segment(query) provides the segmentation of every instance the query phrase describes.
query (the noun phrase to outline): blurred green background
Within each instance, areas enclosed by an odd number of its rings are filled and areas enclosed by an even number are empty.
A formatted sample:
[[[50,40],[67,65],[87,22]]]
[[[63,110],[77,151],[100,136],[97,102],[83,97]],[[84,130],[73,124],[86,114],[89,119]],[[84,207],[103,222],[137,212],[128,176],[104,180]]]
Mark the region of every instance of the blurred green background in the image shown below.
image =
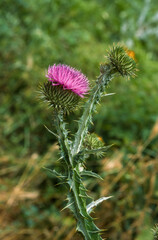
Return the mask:
[[[75,232],[75,221],[68,210],[60,211],[66,204],[66,195],[64,187],[58,184],[59,182],[42,168],[43,166],[59,167],[59,153],[55,138],[45,129],[44,125],[55,131],[52,125],[52,112],[38,99],[38,85],[45,80],[45,74],[49,65],[56,63],[63,63],[74,67],[82,71],[93,82],[99,74],[99,64],[104,61],[107,48],[114,43],[121,42],[135,52],[139,70],[137,78],[130,80],[115,78],[107,89],[107,93],[113,92],[117,94],[103,98],[94,117],[94,124],[89,131],[97,133],[107,144],[116,143],[104,159],[97,159],[93,157],[88,160],[87,165],[90,169],[99,173],[104,179],[101,183],[87,179],[85,183],[91,195],[95,199],[101,196],[113,195],[113,198],[105,202],[95,210],[96,224],[101,228],[107,228],[102,237],[112,240],[153,240],[152,229],[158,221],[158,71],[158,11],[157,0],[114,0],[110,1],[106,0],[26,0],[6,0],[0,2],[0,103],[0,216],[0,239],[5,240],[70,240],[81,239],[80,235]],[[76,132],[76,123],[72,119],[78,119],[82,110],[67,117],[67,121],[71,130]]]

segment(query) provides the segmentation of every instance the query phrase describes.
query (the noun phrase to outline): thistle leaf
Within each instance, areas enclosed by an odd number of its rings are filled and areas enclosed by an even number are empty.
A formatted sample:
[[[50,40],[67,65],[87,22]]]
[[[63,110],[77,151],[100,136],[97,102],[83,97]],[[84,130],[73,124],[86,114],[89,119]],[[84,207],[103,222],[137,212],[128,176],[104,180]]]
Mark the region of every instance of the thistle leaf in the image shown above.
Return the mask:
[[[92,149],[90,150],[86,149],[83,151],[85,155],[86,154],[94,154],[106,152],[107,150],[113,146],[113,145],[114,144],[110,145],[96,149]]]
[[[99,175],[91,171],[82,170],[84,171],[81,172],[81,176],[88,176],[100,179],[101,180],[103,180],[103,178]]]
[[[59,136],[55,133],[50,130],[45,124],[44,126],[48,131],[49,132],[55,136],[57,138],[59,138]]]
[[[68,193],[68,203],[66,207],[63,209],[68,208],[74,213],[74,214],[77,220],[77,228],[76,230],[82,233],[84,237],[85,240],[102,240],[102,238],[100,236],[100,232],[101,232],[99,228],[93,223],[93,219],[92,218],[87,212],[87,210],[85,214],[83,214],[83,211],[84,213],[86,209],[84,209],[83,204],[83,202],[81,201],[78,202],[78,201],[79,199],[77,201],[75,200],[76,196],[73,192],[74,191],[72,191]],[[77,202],[80,204],[80,206],[77,204]],[[82,198],[80,197],[79,197],[80,199]],[[82,211],[82,214],[81,212]]]
[[[90,213],[92,212],[93,208],[100,204],[102,202],[112,197],[113,196],[108,196],[110,197],[104,197],[97,199],[99,200],[94,201],[87,205],[87,212]]]
[[[107,94],[103,94],[102,97],[111,96],[111,95],[115,95],[117,93],[109,93]]]
[[[53,169],[53,170],[46,167],[43,167],[44,169],[48,171],[53,175],[59,178],[65,179],[67,177],[63,175],[62,174],[57,172],[57,171]]]

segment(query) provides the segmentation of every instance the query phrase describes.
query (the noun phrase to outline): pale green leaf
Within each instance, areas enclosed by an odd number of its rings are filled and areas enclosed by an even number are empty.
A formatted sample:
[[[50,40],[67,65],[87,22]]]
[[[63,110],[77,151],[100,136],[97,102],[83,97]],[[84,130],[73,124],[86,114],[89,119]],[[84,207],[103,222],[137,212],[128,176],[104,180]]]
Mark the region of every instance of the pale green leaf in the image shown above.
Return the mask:
[[[88,176],[96,178],[103,180],[103,178],[99,175],[98,174],[91,171],[82,170],[84,171],[81,172],[81,176]]]

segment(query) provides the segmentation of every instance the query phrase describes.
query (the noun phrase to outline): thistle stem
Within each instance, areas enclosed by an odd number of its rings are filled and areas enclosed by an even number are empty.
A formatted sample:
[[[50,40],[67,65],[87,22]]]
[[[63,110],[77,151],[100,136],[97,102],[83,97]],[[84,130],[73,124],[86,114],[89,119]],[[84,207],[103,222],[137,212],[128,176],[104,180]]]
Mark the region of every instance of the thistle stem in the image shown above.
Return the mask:
[[[88,129],[89,124],[90,120],[91,122],[92,114],[95,108],[95,104],[99,102],[103,91],[104,91],[105,87],[109,82],[112,78],[112,74],[110,74],[110,69],[106,69],[108,70],[106,74],[105,73],[99,76],[97,80],[97,83],[92,90],[91,96],[90,97],[85,106],[83,114],[79,122],[79,126],[74,143],[73,147],[73,151],[72,154],[75,155],[79,152],[82,146],[83,141]]]
[[[68,137],[68,133],[66,129],[65,124],[63,121],[63,113],[59,112],[61,113],[56,113],[55,116],[55,123],[57,128],[57,132],[59,136],[59,142],[61,149],[61,157],[64,158],[64,159],[66,163],[69,167],[71,166],[72,168],[73,164],[71,150],[70,140],[69,142]]]
[[[61,154],[65,161],[67,165],[67,183],[69,187],[70,191],[68,193],[68,203],[67,207],[71,209],[77,221],[77,230],[83,234],[85,240],[103,240],[100,236],[100,231],[96,226],[93,221],[92,217],[88,214],[86,206],[86,201],[88,197],[86,193],[86,189],[83,184],[82,182],[81,175],[79,171],[79,163],[76,164],[78,165],[73,166],[73,160],[71,152],[71,145],[69,140],[68,139],[68,133],[65,127],[65,123],[63,121],[63,116],[60,112],[60,114],[56,114],[55,121],[57,129],[57,132],[59,136],[59,142],[61,150]]]
[[[85,240],[102,240],[100,235],[100,231],[94,223],[92,218],[87,211],[86,202],[88,196],[85,188],[82,182],[81,175],[79,168],[79,162],[75,163],[75,158],[76,154],[80,151],[83,143],[84,138],[88,130],[88,127],[92,117],[92,114],[95,108],[95,105],[99,102],[106,85],[107,85],[112,78],[112,76],[107,65],[107,71],[99,76],[96,82],[97,83],[93,89],[90,97],[88,101],[85,106],[85,109],[81,118],[79,122],[79,128],[76,134],[73,147],[68,137],[68,133],[66,129],[65,124],[63,120],[63,115],[61,112],[57,114],[55,120],[59,137],[59,141],[61,150],[61,154],[66,162],[67,166],[67,183],[71,191],[68,194],[68,205],[67,207],[71,209],[75,216],[77,221],[77,230],[83,234]]]
[[[81,176],[76,173],[78,172],[73,171],[72,182],[73,186],[71,192],[69,192],[68,197],[69,201],[73,203],[72,204],[70,208],[72,210],[77,221],[77,230],[82,233],[83,236],[85,240],[102,240],[102,239],[99,232],[101,231],[96,227],[96,226],[93,221],[93,220],[89,214],[87,213],[86,204],[86,196],[82,196],[81,193],[84,194],[82,191],[85,191],[85,189],[81,191],[82,187],[83,187],[83,185],[81,181]],[[80,179],[80,184],[79,184],[78,180]]]

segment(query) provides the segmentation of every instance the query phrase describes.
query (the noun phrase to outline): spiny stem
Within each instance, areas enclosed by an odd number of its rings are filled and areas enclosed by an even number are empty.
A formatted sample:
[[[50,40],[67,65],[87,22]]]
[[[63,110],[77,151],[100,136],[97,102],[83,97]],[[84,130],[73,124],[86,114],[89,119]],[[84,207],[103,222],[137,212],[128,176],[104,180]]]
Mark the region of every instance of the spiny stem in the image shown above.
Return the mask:
[[[71,149],[70,143],[68,139],[68,133],[65,127],[65,123],[63,121],[63,113],[59,112],[61,113],[56,113],[55,116],[55,121],[57,129],[57,132],[59,136],[59,141],[61,149],[61,153],[63,154],[62,158],[63,157],[68,166],[72,166],[73,164],[72,158]]]
[[[67,137],[68,135],[65,125],[63,121],[63,115],[60,113],[56,114],[55,122],[57,127],[57,131],[59,136],[59,141],[61,149],[62,154],[64,158],[67,163],[67,184],[69,185],[70,191],[68,194],[68,206],[73,212],[76,218],[77,222],[77,228],[79,232],[81,232],[84,237],[85,240],[103,240],[100,236],[99,230],[94,223],[92,217],[88,214],[86,206],[86,200],[88,197],[86,193],[86,190],[82,182],[81,175],[79,171],[79,162],[74,168],[73,163],[73,161],[71,153],[71,146]]]
[[[101,93],[102,93],[105,87],[109,82],[112,78],[112,75],[108,73],[111,71],[107,71],[107,73],[105,74],[100,75],[97,80],[97,83],[93,89],[90,97],[87,103],[86,103],[84,111],[79,123],[79,128],[76,134],[76,136],[73,147],[73,151],[72,154],[74,155],[78,153],[80,151],[83,141],[84,138],[88,128],[88,123],[89,123],[92,116],[92,113],[94,109],[95,104],[99,101],[101,97]]]
[[[69,202],[73,204],[71,206],[70,208],[73,212],[76,218],[77,222],[77,230],[83,234],[85,240],[102,240],[101,236],[100,235],[100,231],[96,226],[93,221],[92,217],[88,214],[86,206],[86,198],[88,197],[86,194],[86,190],[83,185],[82,183],[80,173],[75,170],[74,169],[71,180],[68,182],[71,183],[70,187],[72,187],[71,190],[68,195]]]

